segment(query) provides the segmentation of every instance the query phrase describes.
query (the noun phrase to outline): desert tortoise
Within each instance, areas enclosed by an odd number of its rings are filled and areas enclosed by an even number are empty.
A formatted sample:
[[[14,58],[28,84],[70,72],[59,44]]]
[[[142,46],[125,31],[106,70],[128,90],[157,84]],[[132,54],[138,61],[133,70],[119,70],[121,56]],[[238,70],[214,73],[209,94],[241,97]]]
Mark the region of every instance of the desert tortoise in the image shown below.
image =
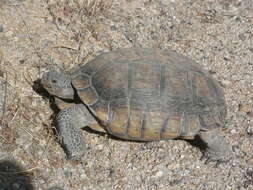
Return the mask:
[[[85,151],[85,144],[79,129],[83,127],[88,126],[92,129],[105,132],[123,139],[142,141],[150,141],[162,139],[173,139],[177,138],[186,139],[192,139],[197,135],[204,141],[207,146],[206,155],[210,160],[225,160],[231,151],[231,147],[220,133],[220,129],[224,127],[224,120],[226,116],[226,104],[223,92],[218,83],[196,63],[190,59],[173,51],[167,50],[136,48],[129,49],[120,49],[99,55],[93,60],[83,65],[79,66],[69,74],[60,73],[53,70],[45,73],[42,78],[41,82],[44,87],[51,95],[55,96],[57,104],[61,109],[57,117],[59,132],[63,139],[63,143],[70,159],[77,160],[81,159]]]

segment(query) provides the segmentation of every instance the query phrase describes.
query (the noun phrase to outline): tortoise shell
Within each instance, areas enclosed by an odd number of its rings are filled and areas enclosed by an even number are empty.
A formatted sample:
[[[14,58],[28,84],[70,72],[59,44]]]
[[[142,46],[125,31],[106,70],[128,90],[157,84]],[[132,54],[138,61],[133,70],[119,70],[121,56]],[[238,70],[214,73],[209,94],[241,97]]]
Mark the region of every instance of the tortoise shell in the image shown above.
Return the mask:
[[[72,83],[83,103],[86,104],[91,111],[98,120],[100,124],[95,124],[89,127],[99,131],[103,131],[102,125],[107,132],[119,138],[145,141],[163,139],[171,139],[176,138],[191,139],[198,134],[200,130],[210,130],[222,126],[226,113],[226,108],[224,94],[218,83],[196,63],[190,59],[173,51],[154,49],[133,48],[131,49],[119,49],[108,53],[104,53],[98,56],[93,60],[77,68],[71,73],[72,79]]]

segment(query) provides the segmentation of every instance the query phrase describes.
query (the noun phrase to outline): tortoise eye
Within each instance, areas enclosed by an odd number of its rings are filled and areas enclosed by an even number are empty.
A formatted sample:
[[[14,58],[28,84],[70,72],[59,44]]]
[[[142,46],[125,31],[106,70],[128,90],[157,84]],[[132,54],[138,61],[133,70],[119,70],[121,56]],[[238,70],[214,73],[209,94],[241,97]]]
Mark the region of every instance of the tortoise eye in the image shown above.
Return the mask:
[[[57,80],[52,80],[52,83],[57,83]]]

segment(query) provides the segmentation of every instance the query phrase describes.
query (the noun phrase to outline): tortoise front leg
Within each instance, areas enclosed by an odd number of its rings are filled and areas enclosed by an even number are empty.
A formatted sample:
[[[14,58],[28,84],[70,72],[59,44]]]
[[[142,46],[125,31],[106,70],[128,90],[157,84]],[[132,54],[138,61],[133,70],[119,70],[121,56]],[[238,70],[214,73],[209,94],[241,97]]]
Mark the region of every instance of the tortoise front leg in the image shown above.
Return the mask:
[[[200,135],[201,141],[202,139],[207,146],[206,151],[204,155],[206,156],[209,161],[226,161],[230,159],[232,155],[232,149],[231,145],[227,143],[224,137],[220,135],[220,131],[218,130],[212,130],[208,131],[201,131],[199,137]]]
[[[62,137],[63,141],[63,145],[65,149],[67,155],[69,159],[74,160],[82,160],[83,157],[86,151],[86,146],[82,136],[80,128],[87,126],[97,121],[95,121],[95,120],[85,106],[85,105],[81,104],[77,104],[65,109],[61,110],[57,116],[57,122],[59,134]]]

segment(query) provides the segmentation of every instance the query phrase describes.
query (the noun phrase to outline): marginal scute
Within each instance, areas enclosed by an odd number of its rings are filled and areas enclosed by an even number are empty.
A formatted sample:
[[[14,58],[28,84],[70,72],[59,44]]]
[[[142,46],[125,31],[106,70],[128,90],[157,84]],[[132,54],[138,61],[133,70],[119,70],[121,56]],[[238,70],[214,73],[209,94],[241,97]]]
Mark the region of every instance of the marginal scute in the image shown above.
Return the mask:
[[[181,128],[181,116],[177,115],[179,116],[170,116],[165,120],[163,131],[161,134],[161,138],[164,139],[171,139],[179,137]]]
[[[78,75],[74,78],[72,79],[72,83],[76,89],[81,89],[86,88],[90,86],[90,77],[86,76],[88,75],[81,74],[79,75]]]
[[[83,89],[82,90],[78,90],[78,94],[79,96],[84,102],[85,103],[88,105],[93,104],[97,101],[98,101],[98,97],[99,98],[95,89],[91,87]]]
[[[198,117],[197,115],[188,115],[188,121],[186,125],[187,131],[188,132],[186,136],[181,137],[181,138],[186,139],[194,139],[195,135],[197,135],[199,133],[200,127]]]
[[[106,131],[102,126],[97,123],[93,124],[92,123],[89,127],[93,130],[105,133]]]
[[[143,132],[143,136],[146,140],[147,139],[157,140],[161,138],[161,136],[160,136],[163,124],[166,119],[167,116],[166,113],[162,112],[159,110],[150,110],[147,114],[146,121],[148,125],[145,126],[145,130]]]
[[[95,115],[96,117],[105,123],[109,122],[108,121],[109,116],[108,115],[108,107],[109,103],[108,102],[104,102],[100,100],[98,101],[92,105],[90,105],[91,110]]]
[[[109,126],[112,133],[116,133],[115,134],[124,136],[126,134],[128,119],[129,118],[128,115],[128,103],[127,99],[120,99],[110,102],[109,107],[109,114],[111,117],[111,118],[109,117]]]
[[[141,131],[142,133],[141,129],[142,115],[142,111],[140,110],[131,110],[131,114],[130,119],[128,124],[128,128],[127,133],[130,138],[134,138],[139,139],[141,138]]]

